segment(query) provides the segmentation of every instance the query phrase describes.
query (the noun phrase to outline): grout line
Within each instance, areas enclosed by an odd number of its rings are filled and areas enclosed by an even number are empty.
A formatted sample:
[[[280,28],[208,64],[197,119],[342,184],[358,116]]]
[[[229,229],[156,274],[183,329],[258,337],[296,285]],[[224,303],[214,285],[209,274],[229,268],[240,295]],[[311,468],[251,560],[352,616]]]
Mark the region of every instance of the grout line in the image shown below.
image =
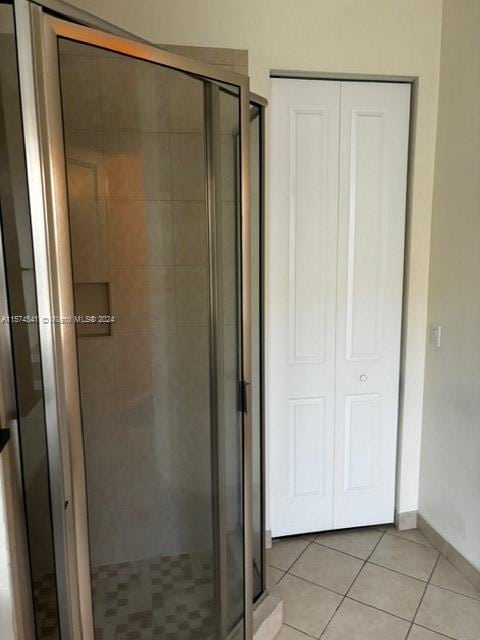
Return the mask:
[[[284,576],[277,582],[280,582],[290,570],[293,566],[303,554],[312,543],[312,541],[309,541],[305,547],[288,567],[286,570],[277,568],[273,565],[269,565],[271,566],[282,571],[284,571]]]
[[[422,595],[419,602],[414,615],[411,622],[410,627],[406,636],[405,640],[408,640],[415,622],[417,616],[424,599],[429,585],[440,558],[440,552],[438,555],[430,574]]]
[[[398,540],[402,540],[422,547],[426,547],[434,550],[437,551],[437,549],[426,540],[426,543],[423,543],[412,540],[400,535],[397,534],[399,533],[390,533],[389,531],[385,531],[386,535],[397,539]]]
[[[349,592],[359,575],[362,570],[386,534],[384,530],[379,539],[368,556],[364,561],[348,589],[324,628],[319,638],[322,638],[336,615],[339,609],[344,602]]]
[[[328,591],[333,594],[334,594],[343,598],[347,594],[341,593],[343,592],[336,591],[331,588],[325,586],[321,584],[314,582],[313,581],[300,576],[293,573],[286,572],[285,575],[288,575],[302,581],[314,586],[318,587],[321,589]],[[284,576],[283,575],[282,580]]]
[[[478,597],[468,595],[436,584],[430,581],[430,586],[432,586],[438,589],[441,589],[453,594],[468,598],[474,601],[479,602],[480,602],[480,596]]]
[[[360,600],[351,596],[346,595],[344,599],[350,600],[357,603],[375,610],[393,617],[408,623],[409,625],[412,621],[409,619],[401,616],[390,611],[387,611],[369,603]]]
[[[425,543],[419,542],[415,540],[412,540],[404,536],[400,535],[401,531],[395,530],[397,532],[393,533],[392,534],[391,529],[390,531],[386,531],[386,534],[393,537],[422,546],[431,548],[436,550],[436,549],[425,537]],[[416,528],[415,531],[419,531]]]
[[[450,640],[458,640],[452,636],[447,635],[436,630],[434,630],[421,624],[415,623],[416,624],[411,626],[416,626],[429,631],[438,635],[442,637],[442,638],[446,638]],[[407,640],[408,636],[407,637],[405,640]]]
[[[377,562],[374,562],[370,560],[369,559],[368,563],[374,566],[385,569],[394,573],[416,580],[425,584],[427,584],[428,580],[417,577],[410,574],[405,573],[393,568],[382,565]],[[437,561],[436,559],[435,564]]]
[[[347,552],[316,541],[314,539],[313,543],[318,546],[326,548],[343,554],[349,557],[359,560],[363,562],[365,561],[365,559]]]
[[[343,603],[347,599],[358,603],[362,605],[386,614],[410,624],[405,640],[409,638],[413,627],[416,626],[432,631],[449,640],[454,640],[451,636],[435,631],[415,622],[417,616],[427,591],[429,585],[457,595],[465,597],[478,602],[478,598],[461,593],[435,584],[431,582],[435,570],[442,556],[434,547],[430,547],[438,553],[437,557],[434,563],[427,580],[415,577],[371,561],[373,554],[385,535],[391,535],[386,531],[382,531],[379,539],[365,560],[349,553],[339,550],[316,541],[316,538],[310,539],[307,543],[305,547],[293,561],[286,570],[270,565],[283,574],[280,579],[276,584],[278,584],[284,579],[286,575],[290,575],[309,584],[325,589],[331,593],[341,597],[340,601],[330,617],[319,638],[322,638],[333,619]],[[357,599],[349,595],[352,588],[366,564],[370,564],[417,581],[423,583],[425,586],[421,597],[412,620],[403,617]],[[332,550],[357,560],[363,560],[362,565],[353,579],[345,594],[340,593],[330,588],[294,574],[290,571],[300,558],[312,544]],[[310,637],[316,637],[289,624],[285,623],[284,624]],[[405,541],[429,548],[425,545],[408,540]]]
[[[315,640],[317,640],[317,636],[315,636],[290,624],[283,622],[282,623],[283,625],[295,630],[303,634],[309,636],[307,637],[315,638]]]

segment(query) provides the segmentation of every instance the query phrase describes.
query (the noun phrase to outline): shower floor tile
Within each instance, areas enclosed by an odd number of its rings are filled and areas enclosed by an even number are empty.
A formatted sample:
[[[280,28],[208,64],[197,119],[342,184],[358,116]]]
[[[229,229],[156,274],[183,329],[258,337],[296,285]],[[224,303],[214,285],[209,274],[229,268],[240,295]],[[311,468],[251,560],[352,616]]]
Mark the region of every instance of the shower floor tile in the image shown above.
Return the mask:
[[[193,554],[183,554],[146,560],[135,561],[99,567],[92,570],[92,583],[95,629],[95,640],[202,640],[214,635],[214,588],[212,562],[207,555]],[[56,620],[55,588],[53,576],[44,576],[35,582],[35,593],[39,634],[40,640],[56,640],[58,634],[51,621]]]
[[[214,605],[212,563],[206,556],[184,554],[97,568],[92,574],[96,640],[140,640],[154,638],[181,640],[206,638],[214,633],[214,623],[212,613]]]

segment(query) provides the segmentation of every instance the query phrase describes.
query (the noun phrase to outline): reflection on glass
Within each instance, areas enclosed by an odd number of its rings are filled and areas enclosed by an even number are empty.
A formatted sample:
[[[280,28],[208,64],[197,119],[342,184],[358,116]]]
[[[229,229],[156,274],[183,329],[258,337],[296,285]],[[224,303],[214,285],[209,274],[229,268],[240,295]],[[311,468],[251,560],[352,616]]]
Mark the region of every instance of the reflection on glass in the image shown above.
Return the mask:
[[[114,319],[106,332],[100,325],[89,333],[77,329],[77,340],[86,467],[94,615],[97,640],[124,630],[129,637],[178,638],[210,638],[214,632],[214,581],[212,521],[208,285],[204,109],[204,83],[177,71],[80,44],[60,41],[60,57],[62,100],[65,132],[75,299],[78,314],[94,309]]]
[[[252,106],[250,113],[250,206],[251,272],[252,356],[252,400],[253,500],[253,542],[254,598],[258,597],[263,591],[263,487],[262,480],[263,466],[262,459],[263,453],[262,430],[262,341],[261,328],[262,324],[261,311],[261,232],[262,226],[261,187],[261,112],[257,106]]]
[[[17,398],[18,422],[31,568],[33,582],[36,635],[39,640],[59,638],[57,600],[49,494],[48,465],[38,326],[35,322],[15,322],[11,328]],[[10,314],[24,317],[37,315],[35,279],[26,173],[21,123],[13,15],[12,7],[4,4],[0,6],[0,207]]]
[[[220,527],[223,537],[222,579],[226,585],[227,596],[223,605],[226,628],[231,630],[243,616],[244,549],[243,522],[242,420],[238,405],[239,382],[240,378],[239,345],[240,327],[239,323],[240,295],[239,277],[240,235],[240,218],[238,185],[239,149],[239,98],[237,93],[220,87],[218,94],[219,126],[217,177],[220,187],[217,196],[217,237],[218,249],[217,280],[219,284],[218,305],[220,322],[218,328],[219,357],[218,376],[222,389],[218,395],[224,407],[220,410],[219,425],[220,436],[219,440],[220,458],[224,462],[220,489],[223,505]]]

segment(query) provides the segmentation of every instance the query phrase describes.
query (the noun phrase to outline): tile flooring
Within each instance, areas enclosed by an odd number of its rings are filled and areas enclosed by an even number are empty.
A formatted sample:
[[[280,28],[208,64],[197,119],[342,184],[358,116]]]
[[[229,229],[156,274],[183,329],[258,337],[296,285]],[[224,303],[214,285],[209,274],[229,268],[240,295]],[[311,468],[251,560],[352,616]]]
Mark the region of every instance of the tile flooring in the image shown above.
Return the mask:
[[[95,624],[95,640],[160,640],[166,638],[170,640],[205,639],[210,637],[214,630],[213,615],[214,593],[212,560],[205,554],[183,554],[176,556],[166,556],[151,560],[132,561],[95,569],[92,573],[93,601]]]
[[[392,526],[348,530],[321,534],[284,538],[274,542],[268,558],[268,575],[269,589],[284,600],[284,624],[276,640],[307,640],[311,637],[327,640],[458,640],[480,640],[480,593],[448,562],[432,546],[417,530],[399,532]]]
[[[184,554],[146,560],[134,561],[99,567],[92,571],[92,589],[95,625],[95,640],[199,640],[212,638],[214,630],[213,611],[214,601],[213,568],[211,558],[205,554]],[[55,584],[52,575],[47,575],[35,581],[35,594],[39,640],[58,640],[56,616]]]

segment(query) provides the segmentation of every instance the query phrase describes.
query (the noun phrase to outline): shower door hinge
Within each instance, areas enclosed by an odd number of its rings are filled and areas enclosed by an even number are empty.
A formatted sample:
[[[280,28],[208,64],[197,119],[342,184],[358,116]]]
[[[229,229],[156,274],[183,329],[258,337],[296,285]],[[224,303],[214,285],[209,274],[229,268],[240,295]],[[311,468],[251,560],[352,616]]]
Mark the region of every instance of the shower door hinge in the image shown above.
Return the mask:
[[[243,413],[248,413],[248,391],[249,383],[245,381],[240,381],[239,386],[239,411]]]

